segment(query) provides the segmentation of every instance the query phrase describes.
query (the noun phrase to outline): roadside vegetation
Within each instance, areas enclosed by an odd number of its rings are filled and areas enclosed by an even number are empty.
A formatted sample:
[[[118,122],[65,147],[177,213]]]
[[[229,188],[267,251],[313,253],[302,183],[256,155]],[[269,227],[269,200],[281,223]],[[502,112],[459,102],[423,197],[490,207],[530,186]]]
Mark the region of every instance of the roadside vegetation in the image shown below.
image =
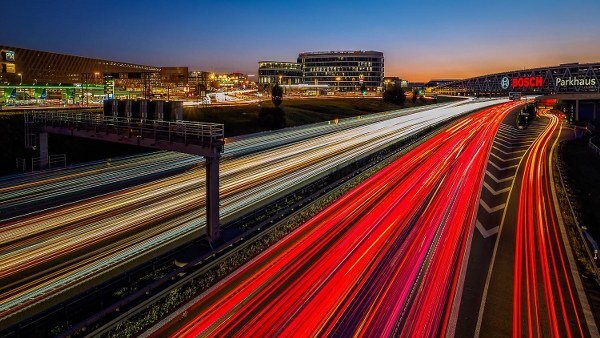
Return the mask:
[[[565,165],[566,183],[570,188],[573,202],[573,207],[581,227],[582,226],[586,227],[589,234],[598,242],[600,242],[600,182],[599,178],[600,172],[600,158],[587,149],[590,136],[586,136],[564,142],[561,146],[561,158]]]
[[[555,178],[562,177],[564,186],[557,181],[555,185],[562,215],[579,270],[584,288],[588,298],[588,302],[596,321],[600,320],[600,283],[598,267],[598,261],[594,262],[588,241],[581,234],[581,230],[586,229],[587,233],[598,242],[600,238],[600,182],[598,178],[600,171],[600,158],[587,149],[590,136],[586,136],[565,141],[560,144],[557,150],[558,166],[553,166]]]

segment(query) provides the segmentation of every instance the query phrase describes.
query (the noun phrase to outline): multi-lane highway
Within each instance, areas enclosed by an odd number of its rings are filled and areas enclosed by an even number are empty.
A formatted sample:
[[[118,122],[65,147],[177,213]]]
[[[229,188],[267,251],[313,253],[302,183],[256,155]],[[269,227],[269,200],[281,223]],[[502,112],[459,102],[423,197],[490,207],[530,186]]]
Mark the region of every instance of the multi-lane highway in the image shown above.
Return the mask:
[[[213,287],[152,330],[154,335],[193,336],[287,336],[292,335],[437,336],[450,332],[452,325],[451,318],[456,309],[462,274],[474,224],[485,167],[496,131],[509,110],[521,103],[506,103],[474,114],[455,123],[384,169],[347,194],[278,243],[267,250],[227,278]]]
[[[481,303],[477,317],[463,318],[467,323],[478,319],[473,327],[475,335],[490,337],[515,336],[542,337],[598,337],[598,330],[591,313],[577,273],[564,226],[561,219],[559,207],[553,194],[551,149],[560,137],[560,122],[558,116],[545,114],[542,118],[532,124],[535,137],[525,145],[516,170],[510,178],[511,184],[507,191],[506,209],[499,223],[497,235],[490,237],[495,240],[487,245],[482,242],[481,248],[492,247],[493,251],[483,250],[482,256],[489,256],[489,261],[478,268],[487,272]],[[508,143],[509,149],[519,145]]]
[[[60,299],[57,295],[72,291],[78,286],[122,270],[125,265],[152,253],[199,235],[204,223],[203,168],[195,168],[184,173],[150,183],[142,184],[49,209],[5,219],[0,230],[1,245],[0,264],[0,321],[15,320],[22,311],[49,299]],[[377,115],[371,118],[353,119],[337,124],[324,124],[236,140],[226,146],[230,153],[226,153],[221,168],[221,218],[232,218],[287,190],[303,184],[392,142],[405,138],[436,123],[496,103],[491,101],[454,104],[449,106]],[[128,174],[120,175],[105,168],[96,172],[97,168],[85,173],[72,172],[69,177],[49,176],[42,182],[23,182],[13,185],[5,181],[2,186],[4,202],[14,208],[31,196],[43,199],[48,191],[59,192],[63,189],[88,189],[86,178],[89,173],[91,186],[104,181],[125,181]],[[188,167],[193,158],[169,158],[171,153],[158,153],[154,161],[179,162]],[[133,164],[130,171],[132,175],[154,169],[153,161],[148,161],[140,167]]]

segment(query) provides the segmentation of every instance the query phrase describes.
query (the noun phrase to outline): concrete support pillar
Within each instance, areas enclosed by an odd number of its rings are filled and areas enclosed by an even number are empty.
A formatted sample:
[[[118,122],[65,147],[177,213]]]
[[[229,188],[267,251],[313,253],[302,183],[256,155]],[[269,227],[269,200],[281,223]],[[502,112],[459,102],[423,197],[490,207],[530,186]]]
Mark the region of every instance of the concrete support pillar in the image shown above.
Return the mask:
[[[579,121],[579,100],[575,100],[575,121]]]
[[[40,169],[44,168],[42,169],[48,168],[48,158],[49,154],[48,145],[48,133],[46,132],[41,132],[39,136],[39,140],[40,160]]]
[[[220,156],[216,155],[215,157],[205,157],[206,165],[206,210],[207,220],[206,224],[207,234],[209,241],[214,242],[218,240],[220,236],[219,203],[219,160]]]

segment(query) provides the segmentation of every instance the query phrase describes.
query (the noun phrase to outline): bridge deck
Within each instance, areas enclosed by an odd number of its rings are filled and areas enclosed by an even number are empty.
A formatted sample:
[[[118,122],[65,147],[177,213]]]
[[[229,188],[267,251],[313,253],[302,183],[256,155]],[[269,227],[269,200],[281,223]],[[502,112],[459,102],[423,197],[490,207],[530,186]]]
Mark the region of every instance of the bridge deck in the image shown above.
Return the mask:
[[[209,157],[219,157],[224,145],[224,125],[222,124],[187,121],[169,121],[147,120],[136,118],[127,118],[108,116],[96,113],[84,112],[71,113],[48,111],[34,111],[25,113],[25,122],[47,132],[80,137],[166,150],[170,150]]]

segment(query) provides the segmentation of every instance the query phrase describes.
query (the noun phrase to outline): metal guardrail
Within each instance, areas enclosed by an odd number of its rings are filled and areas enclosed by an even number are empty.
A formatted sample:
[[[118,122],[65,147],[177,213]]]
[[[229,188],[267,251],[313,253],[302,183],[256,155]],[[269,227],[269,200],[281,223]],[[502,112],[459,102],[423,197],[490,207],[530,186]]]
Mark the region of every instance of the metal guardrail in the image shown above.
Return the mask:
[[[197,143],[210,145],[215,144],[223,144],[224,138],[224,124],[184,121],[164,121],[135,118],[106,116],[97,113],[83,112],[32,111],[26,113],[26,121],[51,127],[71,128],[77,130],[93,131],[99,133],[113,133],[130,137],[136,137],[166,140],[173,142]]]
[[[562,166],[557,164],[557,167],[560,180],[560,184],[564,192],[569,209],[571,215],[574,221],[577,232],[584,247],[590,263],[592,267],[595,279],[597,283],[600,283],[600,267],[598,264],[598,252],[595,250],[593,254],[589,247],[591,246],[596,250],[596,241],[589,241],[590,237],[585,228],[580,225],[577,215],[573,206],[572,196],[570,196],[566,187],[563,170]],[[558,154],[559,162],[562,162],[559,149]],[[591,144],[591,137],[588,144]]]

